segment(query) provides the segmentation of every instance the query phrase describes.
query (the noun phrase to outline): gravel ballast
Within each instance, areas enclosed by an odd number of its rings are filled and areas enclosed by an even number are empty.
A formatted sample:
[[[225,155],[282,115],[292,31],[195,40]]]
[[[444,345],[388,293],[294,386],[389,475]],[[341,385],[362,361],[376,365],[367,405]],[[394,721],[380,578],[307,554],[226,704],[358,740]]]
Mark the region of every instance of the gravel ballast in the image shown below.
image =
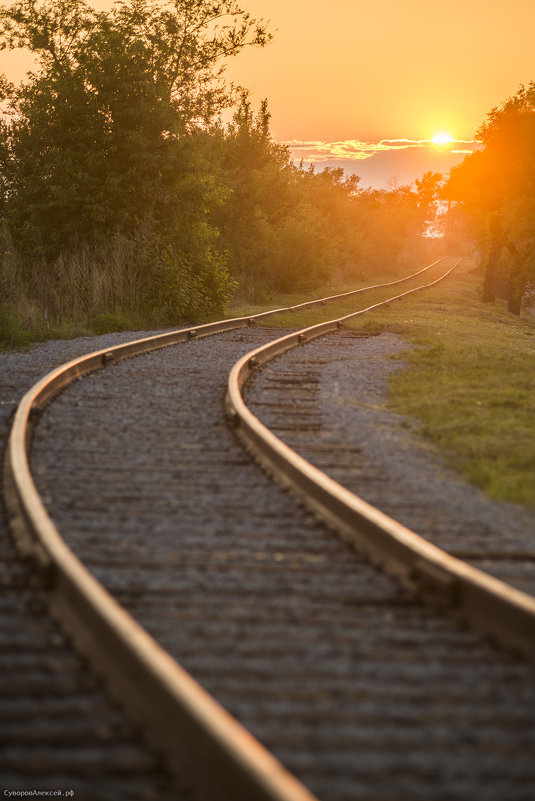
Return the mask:
[[[161,765],[159,758],[144,744],[138,732],[105,693],[100,682],[92,676],[87,666],[73,651],[58,626],[49,616],[36,595],[33,578],[26,564],[20,561],[8,533],[4,514],[0,514],[0,716],[2,720],[0,739],[0,772],[3,790],[8,792],[61,791],[83,801],[158,801],[164,798],[192,801],[193,795],[178,787]],[[44,343],[24,352],[0,353],[0,440],[5,444],[10,419],[22,395],[43,375],[66,361],[88,352],[140,337],[138,331],[123,334]]]
[[[438,449],[417,435],[417,423],[391,411],[387,406],[389,394],[388,381],[390,375],[404,366],[398,357],[408,347],[402,338],[390,333],[365,337],[346,332],[321,339],[292,351],[255,374],[245,392],[252,409],[265,424],[277,431],[282,439],[344,486],[436,545],[519,588],[535,595],[535,511],[515,504],[494,501],[478,489],[467,484],[445,461]],[[318,429],[314,436],[286,429],[287,409],[280,403],[286,398],[285,403],[293,403],[293,423],[299,423],[299,415],[314,412]],[[306,392],[306,411],[300,386],[286,385],[285,378],[291,370],[305,379],[313,370],[316,384]],[[340,443],[351,448],[351,461],[330,457]]]
[[[227,372],[239,356],[277,333],[253,329],[192,342],[112,366],[76,384],[60,396],[43,415],[35,436],[32,464],[40,490],[67,541],[92,570],[159,641],[324,801],[357,801],[364,798],[459,799],[479,797],[509,801],[528,799],[535,776],[531,755],[535,741],[533,668],[495,651],[478,637],[406,598],[396,585],[346,548],[251,464],[227,427],[222,412]],[[339,459],[334,440],[343,441],[351,481],[366,472],[352,457],[364,451],[366,438],[353,441],[354,423],[345,417],[336,434],[337,403],[384,404],[385,376],[377,367],[391,364],[381,338],[366,340],[379,350],[367,352],[366,361],[375,362],[364,384],[372,395],[362,401],[331,364],[324,376],[318,368],[334,359],[344,377],[361,369],[363,340],[334,335],[276,362],[286,374],[294,370],[291,360],[305,364],[293,408],[280,411],[273,366],[258,374],[248,394],[264,420],[270,407],[288,433],[303,414],[297,437],[302,448],[321,445],[333,464]],[[261,382],[273,383],[271,402]],[[378,420],[374,417],[370,427],[379,435]]]

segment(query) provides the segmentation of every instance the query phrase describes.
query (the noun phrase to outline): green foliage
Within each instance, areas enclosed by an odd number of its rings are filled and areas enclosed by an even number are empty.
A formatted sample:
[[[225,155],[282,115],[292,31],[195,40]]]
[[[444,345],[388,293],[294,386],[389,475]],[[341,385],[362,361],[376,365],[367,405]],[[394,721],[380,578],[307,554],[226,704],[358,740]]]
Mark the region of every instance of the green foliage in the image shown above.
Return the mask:
[[[269,113],[265,101],[257,115],[253,114],[245,92],[232,120],[226,128],[215,126],[204,139],[208,159],[217,165],[217,177],[228,192],[226,202],[214,210],[212,220],[221,232],[220,248],[229,254],[229,265],[243,292],[262,293],[268,291],[300,290],[317,285],[325,276],[327,268],[325,248],[315,224],[317,214],[307,203],[302,190],[299,172],[292,164],[287,148],[274,142],[269,131]]]
[[[33,338],[33,334],[23,323],[17,309],[10,304],[5,303],[0,306],[0,349],[19,348],[29,345]]]
[[[472,262],[467,261],[446,281],[423,293],[417,293],[385,311],[374,312],[370,320],[351,323],[354,327],[369,326],[402,334],[414,347],[399,356],[407,366],[394,373],[391,382],[391,408],[413,420],[418,431],[441,448],[449,463],[471,482],[498,499],[521,503],[535,508],[535,485],[533,481],[535,428],[535,378],[532,366],[535,352],[535,326],[528,316],[521,320],[508,314],[501,305],[490,307],[481,305],[479,298],[481,279]]]
[[[308,291],[325,283],[327,279],[354,280],[390,269],[395,273],[424,251],[420,234],[425,230],[425,215],[419,206],[417,195],[406,187],[392,191],[362,191],[357,176],[346,177],[341,169],[327,168],[321,171],[292,164],[288,149],[272,140],[269,128],[269,112],[265,101],[255,116],[245,93],[231,123],[225,127],[218,125],[199,136],[205,157],[216,167],[217,180],[229,191],[226,201],[214,210],[211,219],[221,232],[220,247],[228,253],[230,270],[238,281],[241,295],[256,300],[274,292]]]
[[[279,313],[267,319],[263,324],[267,326],[303,328],[355,313],[387,300],[396,294],[394,286],[384,286],[370,287],[369,281],[362,280],[356,283],[353,280],[349,286],[333,285],[323,287],[319,296],[332,296],[360,289],[366,289],[366,291],[349,297],[336,299],[311,308]],[[311,299],[317,299],[318,295],[311,293],[310,297],[276,296],[269,308],[284,308]],[[430,282],[440,277],[448,267],[445,261],[432,266],[426,274],[426,281]],[[371,317],[367,314],[358,319],[366,330],[381,331],[375,312]],[[398,289],[400,293],[421,286],[422,278],[417,276],[401,283]],[[414,264],[407,271],[408,276],[414,273],[421,265]],[[243,311],[243,315],[251,313],[246,307]],[[448,266],[453,266],[453,258]],[[258,311],[267,310],[259,307]],[[384,276],[390,280],[392,276]]]
[[[428,252],[434,246],[422,236],[427,227],[425,211],[420,207],[417,194],[408,187],[403,186],[392,190],[369,190],[356,198],[353,219],[349,221],[347,234],[349,240],[354,239],[357,231],[362,241],[360,245],[353,241],[353,247],[360,247],[361,251],[360,259],[369,265],[369,274],[386,271],[394,276],[404,271],[408,265],[413,264],[415,260],[427,258]]]
[[[242,297],[261,298],[273,292],[309,291],[331,279],[349,281],[391,270],[393,274],[421,255],[425,215],[419,195],[405,187],[387,192],[361,191],[356,177],[345,178],[342,169],[317,171],[292,164],[288,149],[271,139],[267,101],[255,115],[244,92],[229,125],[222,125],[220,112],[235,101],[234,91],[223,84],[222,60],[253,44],[263,46],[270,37],[262,23],[251,18],[234,0],[125,0],[99,12],[82,0],[19,0],[0,10],[0,48],[28,47],[36,59],[36,68],[19,87],[0,81],[0,98],[9,112],[0,123],[0,211],[7,231],[0,291],[24,320],[23,307],[33,309],[29,329],[36,330],[38,316],[50,329],[69,320],[73,325],[124,318],[156,326],[222,313],[237,284]]]
[[[99,335],[112,332],[125,331],[132,329],[132,320],[120,309],[113,312],[101,313],[96,315],[88,321],[89,327],[94,334]]]
[[[18,252],[28,287],[35,278],[36,264],[53,282],[59,263],[71,260],[78,250],[102,250],[102,243],[119,237],[131,246],[134,254],[132,269],[137,283],[141,282],[140,309],[155,304],[154,316],[171,322],[186,313],[222,309],[232,285],[216,247],[217,233],[208,222],[208,213],[226,196],[215,183],[210,169],[194,149],[191,133],[201,121],[206,123],[233,98],[222,82],[221,58],[237,53],[248,44],[262,44],[269,38],[264,28],[230,0],[171,0],[130,0],[116,4],[108,11],[96,12],[82,0],[20,0],[0,12],[0,37],[3,47],[28,47],[37,58],[37,68],[18,89],[4,82],[1,88],[13,116],[4,121],[0,132],[1,210]]]

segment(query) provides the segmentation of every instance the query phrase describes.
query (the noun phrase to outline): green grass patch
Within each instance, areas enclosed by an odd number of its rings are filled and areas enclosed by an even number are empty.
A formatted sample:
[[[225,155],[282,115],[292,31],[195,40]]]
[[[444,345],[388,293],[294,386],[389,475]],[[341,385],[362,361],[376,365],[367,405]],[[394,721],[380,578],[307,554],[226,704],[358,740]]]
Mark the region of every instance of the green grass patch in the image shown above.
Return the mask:
[[[245,317],[278,308],[285,308],[316,299],[346,292],[368,285],[371,281],[355,281],[351,285],[336,283],[326,284],[312,291],[296,293],[273,293],[269,295],[261,302],[251,303],[238,299],[232,302],[228,310],[227,317]],[[292,326],[295,321],[292,317]]]
[[[3,303],[0,307],[0,350],[15,348],[21,349],[29,347],[32,341],[32,334],[27,325],[24,324],[20,317],[15,314],[12,305]]]
[[[330,301],[324,305],[301,311],[283,312],[267,319],[262,324],[269,327],[279,327],[302,328],[350,314],[387,299],[393,294],[404,292],[426,281],[430,282],[441,275],[448,267],[453,265],[455,259],[447,259],[420,276],[405,281],[397,286],[374,289],[347,299]],[[247,316],[276,308],[284,308],[308,301],[365,288],[371,284],[379,284],[393,281],[404,276],[394,276],[390,273],[364,281],[356,282],[349,286],[328,284],[308,294],[290,295],[275,295],[269,298],[265,304],[257,305],[239,304],[232,307],[228,316]],[[417,264],[410,272],[420,269]]]
[[[482,274],[471,260],[466,260],[445,281],[348,322],[347,327],[374,332],[389,331],[403,336],[411,347],[399,357],[408,366],[392,375],[390,408],[408,417],[417,432],[440,447],[448,463],[469,481],[497,499],[519,503],[535,509],[535,319],[525,314],[520,318],[507,313],[505,301],[490,305],[481,303]],[[283,313],[267,320],[263,325],[301,328],[348,314],[415,287],[424,280],[431,281],[453,264],[453,260],[439,264],[423,277],[413,279],[396,287],[374,290],[344,301],[333,301],[324,306],[300,312]],[[275,307],[294,305],[308,298],[287,296],[270,299],[268,306],[242,307],[239,313],[245,315]],[[316,297],[347,291],[332,286],[314,293]]]
[[[403,336],[414,346],[400,356],[408,366],[392,375],[390,408],[413,419],[418,432],[441,447],[449,463],[469,481],[497,499],[517,502],[535,509],[535,321],[526,315],[519,319],[506,311],[505,304],[490,306],[480,302],[482,277],[471,261],[466,261],[453,276],[435,287],[352,322],[351,327],[394,332]]]

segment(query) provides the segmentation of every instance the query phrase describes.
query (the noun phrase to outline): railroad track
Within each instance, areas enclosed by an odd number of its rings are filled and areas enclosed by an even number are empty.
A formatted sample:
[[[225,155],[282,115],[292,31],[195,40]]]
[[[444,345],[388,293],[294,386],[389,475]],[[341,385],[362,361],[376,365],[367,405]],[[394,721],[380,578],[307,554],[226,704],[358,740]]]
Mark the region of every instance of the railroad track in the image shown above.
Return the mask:
[[[365,332],[348,330],[344,335],[344,362],[335,359],[340,346],[333,337],[323,339],[309,348],[296,349],[252,375],[246,386],[246,396],[249,407],[264,424],[294,450],[345,487],[450,554],[534,596],[535,588],[534,513],[509,504],[489,505],[486,497],[464,483],[440,461],[431,458],[429,448],[409,431],[405,420],[385,409],[384,402],[387,386],[380,394],[377,390],[377,376],[382,372],[384,384],[391,372],[398,369],[399,361],[388,358],[402,353],[404,346],[396,335],[366,338]]]
[[[401,780],[403,797],[441,797],[432,776],[438,772],[445,784],[444,797],[466,797],[490,775],[496,798],[520,798],[532,776],[528,754],[535,736],[526,701],[533,696],[532,668],[497,656],[475,636],[428,612],[331,538],[319,524],[256,474],[243,499],[237,491],[245,470],[250,483],[250,463],[230,450],[223,422],[215,423],[217,448],[198,431],[199,408],[182,395],[170,412],[170,398],[179,390],[169,365],[181,353],[188,364],[194,352],[200,365],[196,381],[206,375],[201,365],[218,346],[202,336],[218,329],[210,326],[177,333],[120,351],[109,349],[53,375],[25,397],[15,421],[6,466],[10,513],[20,548],[36,562],[51,608],[143,726],[182,777],[187,763],[197,785],[211,798],[311,798],[310,793],[182,671],[167,653],[172,653],[322,799],[394,798],[392,780]],[[187,349],[169,350],[121,364],[72,388],[45,412],[36,436],[56,436],[66,422],[65,405],[78,404],[78,421],[84,420],[85,435],[70,421],[66,439],[83,448],[96,508],[86,517],[75,479],[65,501],[52,497],[50,502],[65,537],[105,585],[166,648],[161,651],[80,567],[60,540],[34,489],[23,454],[28,419],[73,378],[125,355],[175,341],[190,341]],[[487,578],[467,587],[466,567],[450,579],[434,548],[417,541],[416,556],[405,555],[407,532],[351,500],[349,513],[359,518],[336,522],[322,489],[314,489],[314,508],[347,534],[359,531],[359,548],[370,549],[365,530],[392,540],[386,551],[374,549],[371,558],[436,600],[435,583],[441,588],[439,600],[488,630],[488,618],[481,613],[480,593],[489,591]],[[505,625],[492,624],[492,633],[530,653],[530,599],[501,586],[492,598]],[[162,396],[156,396],[156,437],[170,444],[154,463],[140,464],[139,449],[147,435],[145,424],[131,428],[138,412],[131,385],[142,380],[152,386],[161,372]],[[232,373],[227,404],[234,427],[256,449],[258,432],[246,433],[252,419],[238,393],[240,384],[266,357],[264,350],[245,357]],[[456,743],[448,699],[461,707],[467,727],[464,740],[477,742],[480,759],[475,765],[473,750],[444,766],[444,752]],[[439,703],[443,717],[430,724],[434,747],[426,762],[420,727],[415,738],[417,698]],[[269,336],[239,320],[239,329],[217,339],[242,351]],[[375,729],[379,695],[396,679],[393,719]],[[480,711],[498,674],[509,690],[503,700],[494,699],[495,725]],[[272,354],[338,327],[296,333],[270,347]],[[448,657],[424,676],[420,650],[431,644]],[[203,509],[193,494],[197,484],[215,482],[207,467],[218,458],[226,471],[203,495]],[[47,467],[42,491],[54,493],[55,464],[41,451],[34,473]],[[122,453],[105,476],[96,467],[114,446]],[[512,747],[521,752],[510,756],[507,769],[495,766],[496,753]],[[103,519],[107,529],[123,531],[123,539],[112,545],[101,535]],[[402,768],[400,756],[408,739],[413,762]],[[119,407],[113,420],[96,417],[112,403]],[[247,502],[260,512],[260,520],[243,518]],[[170,529],[154,513],[162,501]],[[173,539],[177,527],[181,532],[180,548]],[[265,446],[260,445],[259,458],[267,460]],[[280,643],[295,644],[288,655]],[[69,469],[69,448],[61,446]],[[354,676],[357,664],[364,664],[364,672]],[[180,438],[180,452],[169,446]],[[421,682],[420,697],[411,684]],[[293,455],[289,471],[297,474]],[[216,354],[211,369],[223,360]]]

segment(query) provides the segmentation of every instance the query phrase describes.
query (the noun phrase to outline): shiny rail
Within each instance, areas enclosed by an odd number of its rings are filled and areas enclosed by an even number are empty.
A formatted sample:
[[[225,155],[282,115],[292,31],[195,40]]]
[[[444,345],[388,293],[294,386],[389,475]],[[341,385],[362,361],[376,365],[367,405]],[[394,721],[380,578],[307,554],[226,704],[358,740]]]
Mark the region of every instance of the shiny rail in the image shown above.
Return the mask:
[[[235,364],[229,377],[226,400],[227,414],[239,438],[265,468],[281,482],[302,497],[305,503],[346,541],[368,556],[371,561],[399,579],[405,586],[427,601],[449,611],[506,647],[535,661],[535,599],[528,595],[444,552],[350,492],[316,468],[281,441],[247,408],[242,396],[243,386],[254,370],[290,349],[343,327],[346,321],[386,305],[390,302],[435,285],[446,278],[462,259],[438,279],[354,313],[310,327],[280,338],[247,354]]]
[[[52,614],[57,617],[79,650],[86,655],[96,671],[103,675],[110,691],[124,704],[132,717],[140,723],[147,737],[166,757],[171,768],[181,775],[186,764],[198,787],[222,801],[313,801],[313,796],[165,652],[104,589],[83,566],[64,542],[47,512],[33,482],[28,463],[28,447],[32,428],[44,407],[63,389],[77,379],[120,360],[193,339],[251,325],[276,314],[315,306],[404,282],[431,269],[438,261],[402,279],[255,315],[216,322],[163,334],[98,351],[71,361],[46,375],[22,398],[15,415],[4,459],[4,489],[10,527],[19,550],[33,565]],[[314,337],[329,332],[329,323],[314,327]],[[296,344],[308,338],[310,329],[293,335]],[[342,325],[349,315],[336,321],[335,326]],[[257,357],[253,356],[247,362],[249,369]]]

